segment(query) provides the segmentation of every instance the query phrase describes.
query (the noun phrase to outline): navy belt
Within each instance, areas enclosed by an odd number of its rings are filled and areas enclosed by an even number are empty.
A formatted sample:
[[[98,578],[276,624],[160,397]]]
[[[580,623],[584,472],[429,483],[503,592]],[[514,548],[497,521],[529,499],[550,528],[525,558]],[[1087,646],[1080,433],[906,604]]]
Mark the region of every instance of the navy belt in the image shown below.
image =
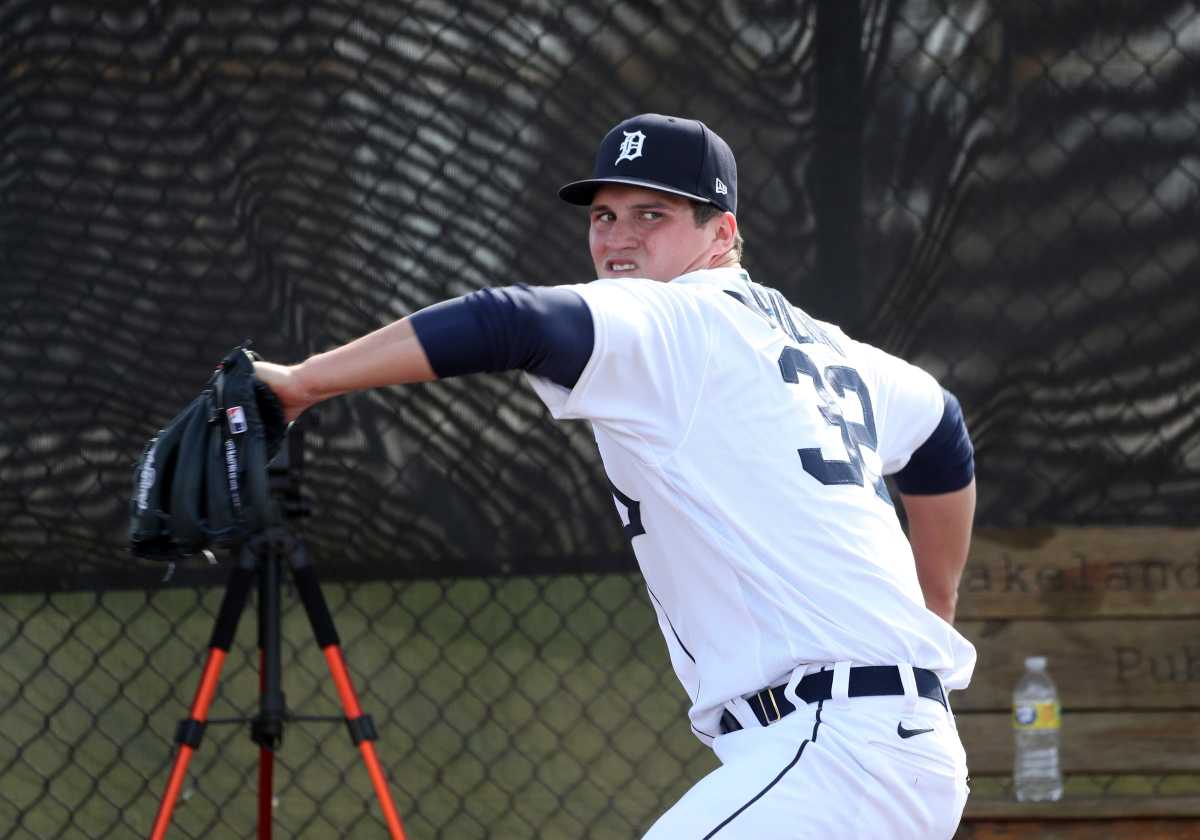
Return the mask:
[[[848,697],[905,695],[897,666],[860,666],[849,669]],[[746,698],[760,724],[765,727],[794,711],[795,707],[784,695],[785,685],[779,685],[758,692]],[[796,696],[806,704],[830,699],[832,690],[833,669],[808,674],[798,682]],[[941,682],[934,672],[921,668],[913,668],[918,696],[936,701],[948,709]],[[727,709],[721,717],[721,732],[726,733],[744,728]]]

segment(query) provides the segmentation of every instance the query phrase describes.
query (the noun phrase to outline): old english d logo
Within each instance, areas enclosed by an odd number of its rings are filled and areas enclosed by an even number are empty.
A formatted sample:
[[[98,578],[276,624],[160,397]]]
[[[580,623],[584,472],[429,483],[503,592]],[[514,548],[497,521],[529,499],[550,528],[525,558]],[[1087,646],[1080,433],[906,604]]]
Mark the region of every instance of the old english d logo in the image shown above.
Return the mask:
[[[619,164],[623,160],[632,160],[642,156],[643,145],[646,138],[644,134],[640,131],[628,132],[623,131],[624,138],[619,147],[619,154],[613,165]]]

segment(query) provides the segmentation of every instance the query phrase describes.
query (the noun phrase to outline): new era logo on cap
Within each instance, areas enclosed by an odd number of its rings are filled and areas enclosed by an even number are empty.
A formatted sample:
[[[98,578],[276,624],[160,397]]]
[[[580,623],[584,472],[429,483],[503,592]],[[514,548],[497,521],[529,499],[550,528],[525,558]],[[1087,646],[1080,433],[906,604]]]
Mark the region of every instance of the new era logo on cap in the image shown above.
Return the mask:
[[[604,183],[621,183],[658,190],[713,204],[723,210],[736,213],[737,176],[735,159],[729,146],[703,123],[697,120],[654,114],[643,114],[624,121],[609,131],[603,139],[596,157],[593,178],[569,183],[559,190],[560,197],[572,204],[590,205],[597,189]]]

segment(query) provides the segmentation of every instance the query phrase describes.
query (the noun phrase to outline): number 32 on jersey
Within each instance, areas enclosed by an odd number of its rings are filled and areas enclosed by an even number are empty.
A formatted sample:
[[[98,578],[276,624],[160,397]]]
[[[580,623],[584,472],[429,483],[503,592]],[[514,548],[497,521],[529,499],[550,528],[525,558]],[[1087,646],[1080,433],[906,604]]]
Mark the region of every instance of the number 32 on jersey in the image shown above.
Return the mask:
[[[850,485],[864,486],[869,479],[878,497],[891,506],[892,502],[882,477],[872,474],[864,463],[861,446],[877,451],[878,442],[870,394],[856,369],[841,365],[830,365],[821,370],[806,353],[797,348],[789,346],[783,349],[778,362],[784,381],[798,386],[803,375],[810,378],[820,401],[819,409],[826,422],[840,429],[848,460],[827,460],[819,447],[802,448],[798,450],[804,470],[824,485]],[[851,390],[861,405],[863,423],[847,420],[842,414],[838,400],[846,398]]]

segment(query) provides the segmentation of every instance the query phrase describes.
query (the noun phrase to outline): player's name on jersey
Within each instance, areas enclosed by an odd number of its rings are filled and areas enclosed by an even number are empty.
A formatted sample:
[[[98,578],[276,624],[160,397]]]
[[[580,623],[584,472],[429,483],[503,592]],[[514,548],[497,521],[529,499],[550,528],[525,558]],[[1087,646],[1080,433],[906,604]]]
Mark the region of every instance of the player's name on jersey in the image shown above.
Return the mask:
[[[958,618],[1154,616],[1194,614],[1196,593],[1200,592],[1200,530],[1161,528],[1066,528],[1058,529],[981,530],[976,536],[959,589]]]

